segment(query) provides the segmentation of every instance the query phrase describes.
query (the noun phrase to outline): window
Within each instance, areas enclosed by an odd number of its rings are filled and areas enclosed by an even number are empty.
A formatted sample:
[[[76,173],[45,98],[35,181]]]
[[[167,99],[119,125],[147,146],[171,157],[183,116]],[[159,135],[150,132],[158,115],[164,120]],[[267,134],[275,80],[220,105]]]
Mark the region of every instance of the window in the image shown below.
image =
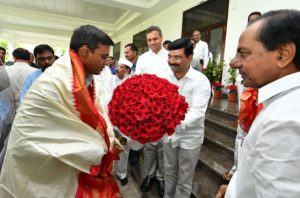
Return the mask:
[[[119,60],[120,56],[120,42],[119,42],[115,44],[113,48],[113,56],[115,61],[117,62]]]
[[[140,55],[145,52],[148,51],[148,48],[146,36],[146,30],[143,31],[139,33],[134,35],[133,38],[133,42],[138,48],[138,54]]]
[[[201,40],[207,42],[209,50],[212,54],[214,60],[218,62],[223,59],[226,33],[227,20],[228,8],[229,0],[209,0],[199,5],[184,12],[183,15],[182,36],[187,37],[191,37],[193,29],[198,29],[201,33]]]

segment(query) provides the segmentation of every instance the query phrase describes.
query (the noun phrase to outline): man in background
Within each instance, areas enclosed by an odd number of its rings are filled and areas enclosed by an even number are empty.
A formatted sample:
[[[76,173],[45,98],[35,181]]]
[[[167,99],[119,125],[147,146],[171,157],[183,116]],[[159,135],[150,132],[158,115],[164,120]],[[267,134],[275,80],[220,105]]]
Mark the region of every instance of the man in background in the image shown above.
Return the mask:
[[[23,84],[27,75],[32,72],[36,70],[35,68],[31,67],[28,63],[30,59],[30,55],[29,51],[23,48],[17,48],[12,53],[14,61],[13,65],[5,68],[9,78],[10,82],[10,86],[6,89],[0,93],[1,100],[0,101],[0,112],[3,125],[1,130],[0,149],[0,168],[1,168],[5,154],[6,149],[6,145],[11,126],[20,103],[20,91]]]
[[[136,65],[138,58],[138,49],[136,45],[132,43],[128,43],[130,44],[125,45],[124,54],[127,60],[129,60],[133,65],[132,69],[131,70],[131,75],[134,75],[136,69]]]
[[[5,61],[6,49],[2,47],[0,47],[0,66],[5,64]]]
[[[140,56],[137,63],[136,74],[154,74],[159,77],[166,78],[167,74],[172,72],[171,71],[167,61],[168,57],[168,51],[162,47],[162,39],[163,41],[162,33],[160,28],[156,26],[150,26],[146,31],[146,37],[149,50]],[[156,178],[158,182],[158,193],[161,198],[164,194],[164,169],[163,145],[162,139],[156,142],[144,144],[143,150],[144,156],[144,167],[143,169],[145,177],[139,189],[143,192],[148,192],[152,186]]]
[[[121,131],[116,128],[114,128],[115,133],[117,138],[118,138],[120,143],[122,144],[124,149],[122,153],[120,155],[120,159],[116,161],[117,176],[119,177],[121,185],[126,185],[128,182],[127,174],[128,168],[128,162],[129,152],[130,148],[131,138],[124,135]],[[118,62],[117,67],[116,75],[113,76],[112,85],[112,91],[118,86],[122,84],[129,76],[132,67],[132,63],[128,60],[124,58],[120,58]]]
[[[20,95],[20,102],[22,102],[24,98],[26,93],[34,81],[49,67],[53,64],[55,60],[54,51],[50,46],[46,44],[41,44],[43,45],[39,45],[34,48],[34,56],[36,60],[37,65],[39,69],[27,75],[27,76],[22,87]]]
[[[107,64],[109,67],[111,71],[111,74],[114,75],[116,74],[116,65],[114,59],[114,57],[110,56],[108,56],[107,59]]]
[[[172,42],[169,40],[165,40],[163,43],[163,47],[167,50],[168,50],[168,45]]]
[[[207,43],[201,40],[201,32],[198,30],[194,30],[192,34],[192,38],[195,42],[196,43],[195,46],[193,53],[193,59],[191,64],[193,68],[199,71],[205,70],[207,67],[207,66],[209,59],[209,54],[208,47]]]

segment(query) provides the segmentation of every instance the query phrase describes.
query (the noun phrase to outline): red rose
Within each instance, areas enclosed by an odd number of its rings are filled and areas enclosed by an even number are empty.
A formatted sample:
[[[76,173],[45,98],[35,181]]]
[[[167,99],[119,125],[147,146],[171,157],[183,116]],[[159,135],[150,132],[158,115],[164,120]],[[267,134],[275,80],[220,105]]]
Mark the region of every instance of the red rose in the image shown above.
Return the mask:
[[[145,74],[141,75],[136,75],[133,77],[128,79],[122,84],[115,89],[112,99],[108,106],[109,112],[109,116],[113,124],[119,128],[121,132],[140,142],[140,143],[153,142],[157,141],[162,138],[164,134],[172,135],[174,132],[177,125],[184,119],[188,106],[184,98],[178,94],[178,87],[172,84],[168,81],[151,74]]]

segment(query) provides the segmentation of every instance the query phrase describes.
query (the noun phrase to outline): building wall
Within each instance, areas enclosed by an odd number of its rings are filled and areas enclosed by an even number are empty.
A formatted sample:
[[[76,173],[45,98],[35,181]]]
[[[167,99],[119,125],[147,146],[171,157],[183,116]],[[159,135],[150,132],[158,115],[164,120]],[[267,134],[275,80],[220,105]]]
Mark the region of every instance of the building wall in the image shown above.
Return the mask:
[[[124,56],[124,46],[129,43],[133,42],[133,35],[134,35],[148,28],[149,26],[154,25],[158,26],[161,28],[163,36],[163,40],[174,40],[180,38],[182,30],[182,24],[183,12],[197,5],[201,2],[207,1],[205,0],[179,0],[168,8],[158,13],[153,17],[149,18],[132,29],[126,32],[120,36],[113,39],[115,43],[121,42],[121,55],[120,57]]]
[[[227,65],[223,72],[223,84],[226,84],[226,80],[228,76],[227,70],[229,66],[228,65],[231,59],[235,56],[236,48],[238,41],[239,36],[246,27],[248,14],[254,11],[259,11],[263,13],[270,10],[279,9],[285,9],[300,8],[300,0],[229,0],[229,5],[226,37],[225,46],[224,60]],[[182,28],[182,24],[183,12],[202,3],[207,0],[179,0],[168,8],[152,17],[144,21],[129,31],[123,33],[122,35],[115,38],[113,36],[114,43],[121,42],[120,57],[124,56],[124,46],[128,43],[132,42],[133,36],[134,35],[144,30],[150,26],[155,25],[159,26],[162,30],[163,36],[163,40],[175,40],[181,36]]]

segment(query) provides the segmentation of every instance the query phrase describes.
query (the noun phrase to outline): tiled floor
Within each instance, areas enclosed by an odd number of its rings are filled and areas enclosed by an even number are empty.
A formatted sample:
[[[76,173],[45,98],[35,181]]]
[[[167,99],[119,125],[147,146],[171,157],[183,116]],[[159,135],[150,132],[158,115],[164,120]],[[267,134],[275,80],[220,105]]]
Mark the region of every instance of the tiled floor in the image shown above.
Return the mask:
[[[118,184],[123,195],[123,198],[141,198],[142,196],[142,195],[138,188],[137,184],[136,184],[131,176],[132,175],[128,175],[128,184],[124,186],[121,185],[119,181],[120,180],[116,180],[118,181]]]

